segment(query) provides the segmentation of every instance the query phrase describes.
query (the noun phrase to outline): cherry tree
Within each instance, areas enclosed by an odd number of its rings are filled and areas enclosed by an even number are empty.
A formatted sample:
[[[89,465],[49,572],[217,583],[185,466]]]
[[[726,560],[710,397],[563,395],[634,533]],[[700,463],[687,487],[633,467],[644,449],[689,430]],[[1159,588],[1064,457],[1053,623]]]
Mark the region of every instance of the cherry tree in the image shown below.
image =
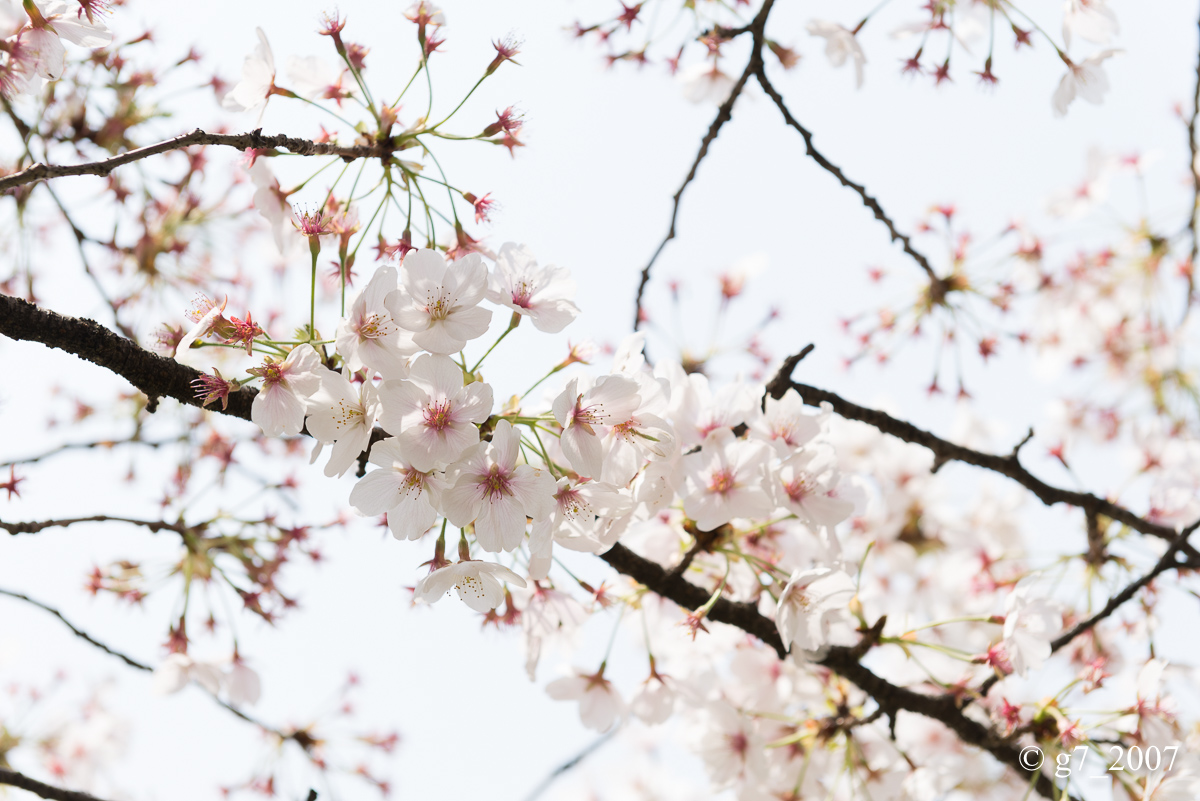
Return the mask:
[[[742,799],[1195,798],[1200,792],[1193,641],[1200,516],[1199,384],[1192,354],[1200,197],[1196,127],[1200,88],[1159,124],[1177,129],[1175,160],[1077,150],[1083,182],[1044,201],[1030,191],[1002,229],[976,235],[969,214],[908,184],[908,198],[888,198],[858,166],[870,144],[828,149],[799,102],[806,81],[839,81],[846,100],[870,106],[873,79],[891,69],[926,89],[971,82],[995,99],[1011,85],[1037,114],[1123,113],[1110,103],[1123,20],[1105,0],[1069,0],[1060,8],[992,0],[832,5],[827,19],[768,0],[586,0],[554,20],[579,63],[529,65],[519,33],[491,32],[487,50],[452,47],[478,3],[327,9],[304,42],[279,42],[268,27],[220,23],[248,52],[240,66],[162,45],[140,17],[162,9],[114,0],[0,0],[4,255],[0,270],[0,347],[36,366],[5,377],[3,405],[0,602],[85,645],[91,660],[145,675],[142,704],[191,728],[170,697],[196,694],[224,715],[217,725],[261,734],[260,754],[225,753],[220,772],[195,764],[196,794],[304,797],[404,793],[392,761],[410,746],[401,719],[379,729],[355,716],[360,676],[317,690],[305,672],[318,661],[371,662],[378,643],[365,638],[346,654],[317,641],[303,660],[281,658],[279,646],[351,539],[378,561],[411,559],[395,603],[366,611],[374,619],[468,620],[478,644],[471,681],[498,695],[502,656],[595,741],[554,770],[526,777],[535,799],[609,749],[682,746],[674,759],[625,760],[588,789],[599,797],[725,796]],[[486,159],[518,165],[538,144],[538,109],[522,110],[505,79],[523,69],[593,69],[596,60],[708,115],[673,194],[663,236],[643,255],[609,241],[603,275],[556,263],[498,214],[504,199],[478,187]],[[802,189],[847,214],[821,222],[847,240],[885,235],[882,263],[840,263],[855,290],[818,297],[843,323],[796,341],[778,331],[787,306],[781,267],[751,253],[722,269],[700,298],[671,251],[688,238],[745,240],[762,234],[688,228],[691,211],[729,201],[704,193],[715,153],[743,119],[766,108],[777,130],[749,132],[783,172],[813,165],[824,181]],[[14,675],[0,704],[0,784],[65,801],[144,793],[108,769],[139,746],[93,668],[74,665],[59,677]],[[525,759],[496,703],[457,685],[428,690],[455,727],[431,772],[463,770],[487,748]],[[21,578],[55,570],[73,534],[123,551],[72,578],[119,644],[63,611],[81,599],[42,592]],[[302,685],[280,719],[261,712],[274,662]],[[910,400],[911,408],[851,395],[856,375]],[[597,298],[617,280],[632,290],[621,309]],[[444,642],[411,638],[398,645],[420,659]],[[1035,423],[1026,417],[1034,384],[1051,410]],[[650,139],[618,111],[596,122]],[[778,177],[737,174],[747,197]],[[805,258],[800,230],[769,232]],[[775,284],[771,307],[756,307],[752,287]],[[906,122],[938,137],[938,120],[915,114]],[[890,211],[908,202],[928,210],[915,222]],[[590,314],[599,343],[571,335]],[[444,78],[452,61],[472,76],[464,85]],[[685,333],[699,321],[710,342],[700,347]],[[1000,444],[996,413],[1019,434]],[[839,370],[815,366],[822,353],[838,354]],[[530,215],[566,206],[566,190]]]

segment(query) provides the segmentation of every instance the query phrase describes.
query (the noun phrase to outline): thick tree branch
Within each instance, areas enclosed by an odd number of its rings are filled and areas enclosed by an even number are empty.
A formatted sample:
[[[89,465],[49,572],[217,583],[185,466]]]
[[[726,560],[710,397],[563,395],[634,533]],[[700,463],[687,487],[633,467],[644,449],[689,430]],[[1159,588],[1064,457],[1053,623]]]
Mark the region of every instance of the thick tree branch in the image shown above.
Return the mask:
[[[932,696],[892,684],[862,665],[860,648],[833,645],[817,663],[830,669],[854,683],[873,698],[886,715],[892,718],[902,709],[939,721],[953,731],[965,742],[988,751],[998,760],[1024,774],[1028,773],[1018,761],[1019,752],[1015,745],[990,728],[966,716],[951,695]],[[686,609],[697,609],[709,600],[710,592],[642,557],[618,543],[600,557],[615,569],[634,579],[654,592]],[[782,660],[788,655],[774,622],[759,613],[754,604],[733,602],[720,597],[708,613],[709,619],[734,626],[754,636],[773,649]],[[1037,791],[1047,798],[1059,798],[1060,794],[1049,777],[1041,773],[1036,782]]]
[[[43,798],[53,801],[102,801],[96,797],[86,793],[64,789],[35,780],[16,771],[0,768],[0,785],[7,785],[28,791]]]
[[[752,75],[763,67],[762,48],[765,40],[764,29],[774,0],[767,0],[748,27],[754,38],[749,62],[725,101],[721,105],[715,118],[703,138],[692,165],[683,182],[672,198],[673,204],[668,232],[658,246],[647,264],[641,272],[635,300],[634,331],[640,327],[643,317],[643,297],[650,278],[651,269],[666,246],[676,235],[676,225],[681,199],[685,190],[694,179],[701,163],[707,155],[711,144],[715,140],[724,124],[731,119],[734,105]]]
[[[6,523],[0,520],[0,529],[7,531],[12,535],[37,533],[47,528],[66,527],[79,523],[94,522],[121,522],[144,527],[155,533],[166,530],[182,533],[187,531],[188,527],[179,523],[171,523],[164,521],[152,521],[102,515],[94,515],[87,517],[62,519],[54,520]]]
[[[797,130],[804,139],[806,154],[820,166],[836,178],[842,185],[851,189],[859,195],[863,204],[873,211],[875,217],[887,228],[892,240],[901,242],[904,251],[921,267],[935,287],[944,285],[942,280],[937,277],[928,259],[913,247],[909,236],[899,231],[894,222],[887,214],[877,199],[868,193],[864,185],[851,181],[840,168],[814,147],[812,133],[793,117],[786,105],[782,96],[774,87],[767,78],[763,61],[759,59],[755,73],[759,83],[781,112],[787,124]]]
[[[300,155],[336,155],[348,160],[389,156],[393,148],[381,145],[359,146],[343,146],[332,143],[323,143],[282,135],[263,135],[260,129],[240,134],[216,134],[197,129],[186,134],[98,161],[74,165],[50,165],[39,163],[0,179],[0,192],[38,181],[60,177],[86,175],[107,176],[118,167],[162,153],[193,146],[215,145],[232,147],[241,150],[283,150]]]
[[[170,397],[188,405],[202,406],[191,383],[204,373],[147,350],[91,320],[66,316],[41,308],[22,299],[0,294],[0,333],[16,340],[32,341],[63,350],[107,369],[126,379],[149,398],[148,409],[153,412],[160,397]],[[249,421],[252,401],[258,390],[248,386],[229,395],[226,414]]]

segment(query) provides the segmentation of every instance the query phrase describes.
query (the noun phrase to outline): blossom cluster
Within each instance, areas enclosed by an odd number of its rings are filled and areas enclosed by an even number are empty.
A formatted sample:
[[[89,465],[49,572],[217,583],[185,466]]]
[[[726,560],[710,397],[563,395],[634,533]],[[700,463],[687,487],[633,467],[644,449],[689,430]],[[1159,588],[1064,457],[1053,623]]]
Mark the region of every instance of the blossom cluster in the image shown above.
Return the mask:
[[[61,78],[66,62],[66,50],[63,40],[82,47],[96,48],[108,45],[113,38],[104,21],[108,9],[106,0],[35,0],[19,5],[10,0],[3,0],[0,5],[0,94],[7,98],[17,94],[37,92],[46,82]]]

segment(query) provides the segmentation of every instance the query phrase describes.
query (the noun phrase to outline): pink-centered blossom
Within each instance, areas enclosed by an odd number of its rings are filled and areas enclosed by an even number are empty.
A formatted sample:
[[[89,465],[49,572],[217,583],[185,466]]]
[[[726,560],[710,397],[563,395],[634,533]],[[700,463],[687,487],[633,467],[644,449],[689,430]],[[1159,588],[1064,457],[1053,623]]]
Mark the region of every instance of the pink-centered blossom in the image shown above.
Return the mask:
[[[504,599],[504,582],[523,588],[526,584],[525,580],[509,569],[496,563],[474,560],[463,560],[433,571],[418,583],[415,589],[415,598],[426,603],[433,604],[452,589],[456,590],[460,599],[474,611],[484,613],[497,607]]]
[[[710,531],[735,518],[753,518],[766,516],[772,511],[773,502],[764,488],[763,473],[769,454],[767,447],[759,442],[736,439],[730,429],[723,428],[712,432],[704,442],[700,451],[684,457],[683,466],[686,476],[684,510],[701,531]]]
[[[368,381],[359,384],[357,390],[343,374],[324,369],[320,374],[320,388],[308,399],[308,418],[306,423],[309,433],[318,441],[312,456],[314,462],[325,444],[333,443],[332,451],[324,472],[329,477],[342,476],[355,462],[358,456],[368,447],[375,424],[381,412],[379,387]]]
[[[457,459],[468,448],[479,442],[478,424],[486,420],[491,412],[493,402],[492,389],[487,383],[475,382],[464,386],[463,370],[447,356],[424,354],[414,360],[407,380],[385,382],[382,386],[383,413],[379,421],[385,429],[396,434],[397,440],[407,459],[418,469],[424,471],[444,467]]]
[[[632,511],[633,505],[630,496],[613,485],[600,482],[574,482],[564,476],[557,481],[552,512],[545,520],[535,523],[531,530],[529,545],[530,553],[529,576],[536,581],[545,578],[550,567],[553,546],[556,542],[571,550],[598,553],[605,549],[597,533],[599,519],[619,517]]]
[[[23,44],[36,54],[34,61],[34,71],[41,77],[52,80],[61,77],[65,66],[65,50],[62,39],[83,47],[93,48],[107,46],[112,40],[112,34],[102,22],[81,13],[65,0],[34,0],[33,4],[27,4],[26,9],[30,16],[30,29],[22,35]]]
[[[495,270],[489,277],[489,286],[486,296],[489,301],[507,307],[524,316],[528,316],[538,330],[549,333],[558,333],[578,316],[579,310],[573,301],[577,289],[566,269],[549,265],[539,267],[534,256],[525,246],[507,243],[502,246],[496,259]]]
[[[825,644],[831,616],[845,610],[856,591],[853,580],[845,572],[832,570],[828,568],[816,568],[808,570],[794,572],[781,595],[776,613],[776,624],[784,646],[790,649],[793,645],[805,651],[816,650]]]
[[[480,443],[467,451],[447,472],[447,478],[454,485],[443,494],[443,512],[453,525],[462,527],[474,522],[477,541],[488,552],[511,551],[520,546],[525,532],[527,518],[539,521],[549,516],[553,508],[554,480],[547,472],[527,465],[517,465],[520,437],[507,420],[500,420],[494,430],[491,442]]]
[[[400,289],[388,295],[384,303],[397,324],[413,333],[413,341],[422,348],[436,354],[451,354],[462,350],[466,343],[484,334],[491,320],[492,312],[478,306],[484,297],[487,284],[487,270],[479,254],[469,254],[449,265],[438,251],[427,249],[420,249],[408,254],[402,263],[400,277]]]
[[[551,405],[556,420],[563,429],[560,444],[568,464],[583,477],[600,478],[603,468],[603,449],[600,437],[608,426],[614,426],[629,420],[640,404],[638,385],[634,380],[620,375],[610,375],[599,378],[592,388],[581,394],[578,390],[578,379],[572,379]]]
[[[247,371],[263,379],[263,385],[252,403],[251,418],[268,436],[296,436],[303,428],[307,399],[320,388],[321,382],[319,371],[323,369],[320,357],[311,345],[305,344],[294,348],[282,362],[266,361],[261,368],[253,368]]]
[[[393,437],[376,443],[371,450],[369,462],[383,469],[368,472],[352,489],[349,499],[350,505],[363,515],[374,516],[387,513],[388,525],[394,537],[400,540],[418,540],[435,524],[442,491],[447,487],[444,476],[438,471],[419,471],[406,457],[397,439]]]
[[[836,525],[850,516],[854,509],[853,501],[837,496],[838,475],[835,468],[835,460],[831,449],[810,447],[785,459],[773,473],[774,479],[772,483],[777,505],[785,508],[807,525],[815,527],[827,527]]]
[[[336,332],[335,348],[350,372],[354,374],[365,367],[377,372],[385,379],[400,379],[407,375],[407,360],[418,351],[409,332],[403,330],[393,321],[385,303],[386,296],[397,288],[397,272],[395,267],[388,265],[379,268],[363,290],[351,305],[348,315],[339,325]]]

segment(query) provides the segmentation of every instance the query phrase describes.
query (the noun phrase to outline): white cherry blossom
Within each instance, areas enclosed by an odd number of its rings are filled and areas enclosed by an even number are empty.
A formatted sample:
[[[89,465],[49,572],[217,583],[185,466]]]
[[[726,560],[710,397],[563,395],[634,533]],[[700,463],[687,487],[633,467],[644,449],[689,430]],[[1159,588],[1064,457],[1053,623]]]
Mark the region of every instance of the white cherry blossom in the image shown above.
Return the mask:
[[[477,381],[465,386],[463,371],[451,358],[424,353],[413,361],[408,380],[384,382],[381,391],[384,407],[380,422],[386,430],[397,433],[398,441],[407,458],[418,470],[428,471],[436,467],[443,467],[456,460],[466,449],[479,442],[479,430],[475,424],[482,423],[490,415],[493,403],[492,391],[489,385]]]
[[[525,580],[509,569],[496,563],[474,560],[463,560],[435,570],[419,582],[415,589],[415,599],[430,604],[434,603],[451,590],[455,589],[460,599],[474,611],[484,613],[498,606],[504,599],[504,582],[523,588],[526,584]]]
[[[826,40],[825,52],[830,64],[836,68],[844,65],[849,57],[854,63],[857,88],[861,88],[864,81],[864,69],[866,58],[854,32],[839,24],[823,20],[810,20],[806,27],[811,35],[822,37]]]
[[[768,515],[774,505],[763,486],[763,471],[769,452],[764,444],[736,439],[729,429],[722,428],[711,433],[698,452],[684,457],[683,465],[686,475],[686,488],[684,492],[684,510],[701,531],[710,531],[735,518],[750,518]]]
[[[1119,26],[1115,14],[1107,4],[1107,0],[1064,0],[1063,36],[1065,47],[1070,48],[1072,36],[1076,35],[1094,44],[1108,44],[1119,31]]]
[[[293,213],[281,189],[278,181],[270,170],[266,159],[257,158],[248,170],[255,189],[251,204],[269,224],[273,239],[280,254],[286,256],[291,249],[293,244],[299,241],[293,234],[294,228],[291,223]]]
[[[1023,581],[1011,592],[1006,601],[1003,635],[1003,646],[1015,672],[1023,677],[1029,669],[1038,669],[1051,654],[1050,642],[1062,629],[1062,616],[1057,607],[1046,598],[1034,597],[1034,585]]]
[[[194,681],[210,693],[215,695],[219,693],[224,682],[224,674],[220,667],[213,663],[195,660],[186,653],[177,652],[168,655],[154,671],[152,679],[152,691],[160,695],[172,694],[182,689],[189,683]]]
[[[290,56],[287,63],[289,86],[295,93],[310,100],[314,100],[325,94],[326,90],[337,86],[341,73],[324,59],[317,56],[300,57]]]
[[[83,47],[93,48],[107,46],[112,40],[112,35],[102,21],[90,19],[64,0],[35,0],[32,8],[26,7],[31,19],[31,28],[23,34],[24,44],[36,54],[33,64],[35,73],[41,77],[52,80],[61,77],[65,66],[65,50],[62,39]]]
[[[311,345],[305,344],[294,348],[282,362],[267,361],[262,367],[248,371],[263,378],[263,386],[253,400],[250,418],[269,436],[295,436],[303,429],[307,399],[320,388],[321,382],[319,371],[323,369],[319,355]]]
[[[482,442],[467,451],[447,472],[447,479],[454,485],[443,494],[443,512],[452,524],[461,528],[474,521],[477,541],[486,552],[514,551],[521,543],[525,532],[527,516],[537,522],[549,516],[553,506],[554,480],[548,472],[525,465],[517,465],[520,436],[507,420],[499,420],[493,433],[491,442]]]
[[[592,388],[581,394],[578,390],[578,379],[572,379],[564,390],[554,401],[552,407],[555,418],[563,428],[559,444],[570,466],[583,477],[600,478],[603,468],[603,447],[596,428],[613,426],[627,421],[640,404],[637,382],[620,375],[608,375],[600,378]]]
[[[272,50],[264,32],[261,28],[255,28],[259,42],[252,53],[246,56],[242,69],[242,77],[238,84],[228,91],[222,100],[222,107],[231,111],[257,111],[260,120],[268,99],[275,87],[274,82],[276,71]]]
[[[806,651],[816,650],[825,644],[831,615],[844,610],[855,593],[854,582],[846,572],[821,567],[802,571],[794,571],[780,596],[776,617],[776,624],[784,646],[790,649],[794,646]]]
[[[835,470],[836,459],[830,449],[810,448],[793,454],[782,462],[773,472],[775,479],[772,484],[775,494],[776,503],[796,515],[802,522],[815,527],[833,526],[845,520],[854,510],[854,502],[837,496],[837,474]]]
[[[413,340],[418,346],[436,354],[451,354],[462,350],[467,342],[486,333],[493,312],[478,306],[484,297],[487,284],[487,270],[478,254],[472,253],[448,265],[438,250],[420,249],[407,255],[402,263],[400,281],[402,287],[388,296],[384,303],[397,324],[413,333]]]
[[[767,396],[765,400],[765,409],[759,411],[755,405],[747,423],[751,437],[771,443],[779,457],[787,457],[796,449],[806,444],[821,432],[820,418],[805,412],[805,406],[801,397],[795,389],[790,389],[779,399]]]
[[[313,454],[314,462],[324,445],[333,442],[332,451],[324,472],[327,477],[342,476],[355,462],[357,458],[369,445],[372,432],[381,412],[379,388],[369,381],[361,383],[357,391],[344,375],[326,369],[321,374],[320,388],[309,398],[307,426],[310,434],[318,441]]]
[[[335,348],[352,374],[366,367],[377,372],[385,379],[399,379],[407,376],[407,359],[418,352],[409,332],[403,331],[393,321],[385,303],[386,296],[397,288],[397,272],[394,266],[386,265],[379,268],[352,304],[348,315],[337,327]]]
[[[680,71],[676,79],[681,83],[683,97],[688,101],[695,104],[709,103],[721,106],[728,98],[737,82],[714,64],[701,63],[692,65]]]
[[[1110,83],[1103,69],[1103,62],[1122,51],[1113,49],[1106,49],[1089,57],[1078,64],[1068,61],[1068,68],[1052,98],[1052,105],[1057,116],[1063,116],[1074,99],[1078,97],[1094,105],[1101,104],[1104,96],[1110,88]]]
[[[560,678],[547,685],[546,693],[556,700],[571,700],[578,701],[580,718],[584,726],[599,732],[605,732],[612,728],[625,714],[625,703],[610,680],[603,677],[603,670],[595,674],[581,674]]]
[[[387,513],[388,525],[394,537],[399,540],[419,540],[436,522],[441,493],[447,486],[443,474],[435,471],[419,471],[408,461],[397,439],[393,437],[378,442],[372,447],[368,462],[384,469],[371,471],[356,483],[349,496],[350,505],[363,515],[374,516]]]
[[[495,270],[489,277],[489,286],[486,296],[489,301],[509,308],[521,315],[528,316],[538,330],[549,333],[559,333],[578,316],[579,310],[573,301],[576,291],[575,283],[565,268],[538,265],[534,256],[524,245],[505,243],[496,258]]]
[[[598,517],[614,518],[627,514],[634,507],[630,496],[613,485],[600,482],[573,483],[565,476],[557,482],[552,513],[544,520],[533,524],[529,544],[530,553],[529,576],[539,580],[546,577],[550,566],[553,544],[557,543],[571,550],[598,553],[607,548],[599,539],[597,528]]]

